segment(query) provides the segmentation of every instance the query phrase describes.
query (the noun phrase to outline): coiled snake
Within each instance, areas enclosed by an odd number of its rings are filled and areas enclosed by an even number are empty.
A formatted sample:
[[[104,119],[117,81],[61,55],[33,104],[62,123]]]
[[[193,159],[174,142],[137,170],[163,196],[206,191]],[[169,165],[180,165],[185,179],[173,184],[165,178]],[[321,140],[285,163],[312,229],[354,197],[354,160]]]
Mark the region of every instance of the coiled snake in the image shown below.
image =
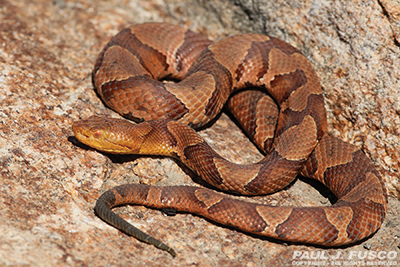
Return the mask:
[[[245,231],[286,241],[331,246],[336,246],[353,243],[374,233],[383,222],[387,207],[387,194],[382,178],[372,163],[361,150],[326,133],[327,123],[322,90],[317,76],[308,60],[295,48],[281,40],[259,34],[245,34],[226,38],[213,43],[203,36],[180,27],[161,23],[147,23],[126,28],[112,38],[97,58],[93,74],[93,81],[98,93],[106,104],[121,115],[141,123],[136,125],[125,120],[96,117],[74,123],[73,131],[79,141],[99,150],[111,153],[129,154],[163,155],[177,158],[203,178],[206,182],[219,189],[237,194],[250,195],[269,194],[281,189],[293,181],[298,174],[318,180],[331,190],[338,200],[332,206],[320,207],[278,207],[240,201],[205,188],[185,186],[160,187],[135,184],[118,186],[104,193],[97,201],[95,212],[105,221],[123,231],[174,255],[174,251],[164,244],[140,231],[111,211],[112,207],[123,204],[134,204],[163,209],[167,208],[197,214],[213,221]],[[191,127],[197,128],[205,125],[217,115],[225,104],[254,142],[267,155],[260,162],[248,165],[237,165],[226,160],[216,153]],[[172,83],[159,80],[174,80],[180,82]],[[250,87],[257,87],[250,90],[242,90]]]

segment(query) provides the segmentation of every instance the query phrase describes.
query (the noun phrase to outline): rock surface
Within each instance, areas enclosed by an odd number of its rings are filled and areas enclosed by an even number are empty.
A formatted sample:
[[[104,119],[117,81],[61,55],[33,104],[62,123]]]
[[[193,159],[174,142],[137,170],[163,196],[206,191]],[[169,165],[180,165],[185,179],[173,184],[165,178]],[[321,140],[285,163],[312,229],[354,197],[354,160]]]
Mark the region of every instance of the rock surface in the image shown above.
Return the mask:
[[[77,144],[72,136],[71,123],[97,113],[118,116],[105,107],[94,92],[90,76],[96,57],[109,38],[129,24],[150,21],[162,21],[183,25],[214,39],[242,32],[257,32],[270,34],[285,40],[300,49],[310,60],[319,75],[325,92],[330,132],[348,142],[361,146],[375,164],[385,180],[390,196],[388,216],[382,228],[371,238],[360,244],[347,248],[323,250],[333,256],[339,251],[347,259],[351,251],[397,251],[396,261],[400,263],[399,238],[400,207],[398,201],[400,194],[399,173],[400,137],[400,5],[399,1],[380,0],[376,1],[286,1],[208,0],[92,1],[0,0],[0,209],[0,265],[23,266],[290,266],[295,251],[322,251],[315,247],[285,244],[241,233],[188,214],[179,214],[173,217],[164,216],[160,211],[139,207],[123,207],[115,209],[121,216],[173,247],[179,253],[176,258],[125,235],[101,221],[93,214],[93,207],[99,195],[113,186],[129,182],[161,185],[196,184],[191,176],[175,162],[170,159],[155,157],[115,156],[105,155]],[[203,131],[202,135],[224,156],[236,162],[249,163],[263,158],[224,113],[213,126]],[[329,205],[328,201],[306,182],[299,180],[289,189],[267,197],[257,197],[253,200],[276,205]]]

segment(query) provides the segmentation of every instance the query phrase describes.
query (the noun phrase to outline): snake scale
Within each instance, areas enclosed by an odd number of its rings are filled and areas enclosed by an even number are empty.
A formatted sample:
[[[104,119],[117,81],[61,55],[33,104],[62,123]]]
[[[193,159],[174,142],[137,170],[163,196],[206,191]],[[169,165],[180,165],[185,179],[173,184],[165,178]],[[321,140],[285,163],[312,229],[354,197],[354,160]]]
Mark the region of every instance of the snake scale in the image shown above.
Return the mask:
[[[291,183],[298,174],[317,180],[326,186],[338,199],[333,205],[320,207],[301,207],[271,206],[241,201],[206,188],[187,186],[160,187],[138,184],[121,185],[104,193],[97,201],[95,211],[100,218],[124,232],[166,251],[175,256],[174,250],[150,236],[140,231],[111,211],[112,207],[127,204],[143,205],[159,209],[169,209],[197,214],[211,220],[243,231],[290,242],[330,246],[347,245],[363,239],[374,233],[382,225],[387,209],[387,193],[381,177],[371,161],[359,148],[335,138],[326,133],[327,123],[322,90],[318,77],[308,60],[295,48],[280,39],[259,34],[245,34],[224,38],[214,43],[203,36],[181,27],[163,23],[145,23],[124,29],[111,39],[97,58],[93,74],[93,83],[103,101],[111,108],[125,117],[140,123],[136,125],[123,119],[102,118],[94,116],[74,123],[73,131],[79,141],[101,151],[120,154],[162,155],[177,158],[212,186],[231,193],[245,195],[261,195],[276,192]],[[225,105],[247,134],[266,156],[259,162],[247,165],[238,165],[226,160],[213,150],[193,128],[201,127],[212,121]]]

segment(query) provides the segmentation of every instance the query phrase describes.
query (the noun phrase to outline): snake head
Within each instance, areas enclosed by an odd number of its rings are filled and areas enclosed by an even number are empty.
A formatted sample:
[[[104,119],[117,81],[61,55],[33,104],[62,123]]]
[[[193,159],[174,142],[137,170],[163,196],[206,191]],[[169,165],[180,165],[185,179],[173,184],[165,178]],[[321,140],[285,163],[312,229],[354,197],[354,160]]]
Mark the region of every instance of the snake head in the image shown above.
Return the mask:
[[[116,154],[141,154],[140,149],[144,140],[146,135],[151,131],[151,127],[145,124],[141,124],[135,125],[125,120],[108,117],[91,116],[87,119],[75,122],[72,127],[75,137],[84,144],[101,151]]]

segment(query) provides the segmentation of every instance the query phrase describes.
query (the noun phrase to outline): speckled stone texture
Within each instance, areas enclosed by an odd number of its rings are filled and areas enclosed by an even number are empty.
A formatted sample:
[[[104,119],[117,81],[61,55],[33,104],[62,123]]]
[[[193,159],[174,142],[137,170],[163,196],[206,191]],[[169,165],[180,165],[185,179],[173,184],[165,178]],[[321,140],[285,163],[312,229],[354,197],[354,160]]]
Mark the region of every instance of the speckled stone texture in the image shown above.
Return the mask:
[[[125,235],[101,221],[93,212],[95,201],[102,192],[114,186],[129,182],[159,185],[199,185],[199,179],[178,162],[159,157],[115,156],[102,154],[77,143],[72,136],[71,122],[97,114],[117,115],[103,104],[94,91],[90,74],[97,56],[110,37],[129,24],[151,21],[161,21],[182,25],[213,38],[244,32],[266,33],[285,40],[301,50],[316,69],[324,88],[330,133],[348,142],[361,146],[382,174],[390,195],[387,219],[377,234],[363,243],[347,248],[325,250],[333,256],[339,251],[347,258],[351,251],[379,250],[400,252],[399,160],[400,142],[400,36],[400,1],[344,1],[320,1],[214,0],[86,1],[0,0],[0,265],[25,266],[291,266],[294,251],[321,251],[309,246],[286,244],[242,233],[188,214],[164,216],[162,212],[141,207],[123,207],[115,209],[122,217],[174,248],[178,254],[176,258]],[[202,131],[203,135],[220,154],[236,162],[248,163],[261,159],[261,155],[227,116],[223,114],[212,126]],[[306,180],[299,180],[288,189],[268,197],[254,197],[249,200],[276,205],[329,205],[325,192]]]

